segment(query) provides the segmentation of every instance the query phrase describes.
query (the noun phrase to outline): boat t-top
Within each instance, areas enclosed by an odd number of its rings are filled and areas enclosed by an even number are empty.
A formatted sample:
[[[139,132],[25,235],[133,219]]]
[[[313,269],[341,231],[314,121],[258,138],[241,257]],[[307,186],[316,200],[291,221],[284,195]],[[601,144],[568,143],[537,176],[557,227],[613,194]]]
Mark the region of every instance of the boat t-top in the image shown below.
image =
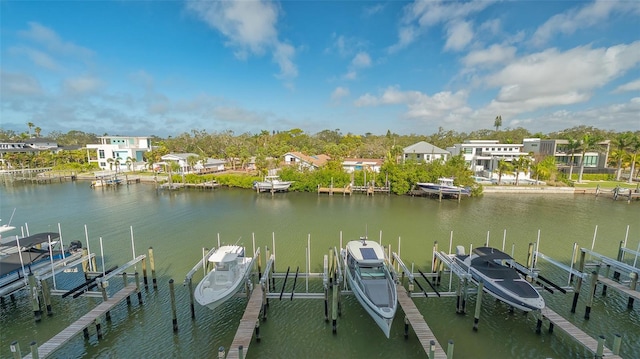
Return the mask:
[[[348,284],[360,303],[382,330],[387,338],[389,338],[391,325],[397,309],[397,300],[396,283],[389,269],[382,246],[374,241],[370,241],[365,236],[359,240],[349,241],[343,251],[343,258],[346,263]]]
[[[215,250],[208,259],[208,263],[207,267],[212,267],[209,271],[196,287],[194,297],[198,303],[213,310],[240,290],[251,271],[253,258],[251,257],[245,257],[245,247],[237,245],[225,245]]]
[[[522,278],[515,267],[515,262],[513,258],[507,254],[497,249],[489,247],[480,247],[473,250],[472,254],[468,255],[464,255],[464,247],[458,246],[456,251],[455,260],[457,264],[470,273],[474,282],[482,281],[483,285],[484,291],[513,307],[520,309],[526,312],[534,310],[542,310],[545,306],[544,298],[529,282]]]

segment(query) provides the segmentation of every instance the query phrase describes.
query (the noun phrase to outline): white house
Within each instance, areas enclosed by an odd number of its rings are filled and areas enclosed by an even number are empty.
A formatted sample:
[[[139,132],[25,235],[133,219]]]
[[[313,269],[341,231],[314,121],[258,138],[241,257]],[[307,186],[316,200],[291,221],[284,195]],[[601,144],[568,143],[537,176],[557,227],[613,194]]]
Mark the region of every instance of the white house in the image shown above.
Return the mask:
[[[431,162],[436,160],[440,160],[447,161],[450,155],[450,152],[437,147],[424,141],[420,141],[403,149],[403,162],[409,160],[414,160],[420,162]]]
[[[497,140],[470,140],[463,143],[447,148],[453,157],[462,154],[469,168],[477,175],[493,178],[497,178],[497,175],[493,173],[496,171],[500,160],[504,160],[511,163],[513,160],[523,156],[529,156],[528,152],[522,152],[524,144],[505,144],[501,143]],[[523,179],[526,178],[526,174],[522,173],[519,178]]]
[[[383,163],[383,159],[375,159],[353,158],[345,158],[342,163],[343,169],[348,173],[352,173],[356,171],[368,170],[377,173],[379,173]]]
[[[204,164],[200,157],[200,156],[194,153],[172,153],[160,157],[163,162],[158,165],[167,164],[170,162],[177,162],[180,168],[178,173],[192,173],[196,172],[201,173],[219,172],[225,170],[225,160],[207,158]],[[192,167],[190,164],[190,157],[196,157],[196,162]]]
[[[97,163],[100,168],[104,170],[113,170],[117,163],[115,170],[120,171],[128,169],[127,163],[135,163],[144,161],[143,154],[151,150],[151,143],[149,137],[104,136],[99,137],[101,144],[89,144],[86,146],[87,150],[87,155],[90,163]],[[92,151],[94,154],[92,157]]]

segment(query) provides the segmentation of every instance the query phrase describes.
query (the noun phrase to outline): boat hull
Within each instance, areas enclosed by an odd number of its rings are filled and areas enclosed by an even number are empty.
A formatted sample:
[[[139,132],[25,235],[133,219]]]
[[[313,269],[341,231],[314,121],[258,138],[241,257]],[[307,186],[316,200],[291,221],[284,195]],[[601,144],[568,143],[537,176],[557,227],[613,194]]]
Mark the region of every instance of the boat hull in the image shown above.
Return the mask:
[[[208,273],[197,286],[194,293],[194,298],[200,305],[205,306],[212,310],[218,307],[233,296],[242,289],[250,273],[253,261],[252,258],[243,258],[240,270],[243,274],[239,276],[232,282],[224,287],[218,287],[210,284],[214,283],[215,270]]]
[[[387,312],[383,312],[371,302],[355,281],[350,273],[348,273],[347,278],[349,285],[358,301],[383,332],[388,339],[389,339],[391,327],[395,314],[395,308]]]

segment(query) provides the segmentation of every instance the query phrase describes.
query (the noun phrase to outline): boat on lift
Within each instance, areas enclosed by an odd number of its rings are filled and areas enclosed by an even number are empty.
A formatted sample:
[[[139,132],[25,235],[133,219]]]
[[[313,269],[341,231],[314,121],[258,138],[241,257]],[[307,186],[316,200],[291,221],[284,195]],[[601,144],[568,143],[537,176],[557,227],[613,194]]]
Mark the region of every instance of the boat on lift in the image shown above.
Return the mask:
[[[349,286],[362,306],[382,330],[387,338],[389,338],[390,330],[397,308],[397,299],[396,282],[391,272],[382,246],[376,242],[368,240],[366,236],[357,240],[349,241],[342,253],[347,269],[347,279]]]
[[[211,268],[197,286],[195,290],[194,297],[198,303],[213,310],[238,292],[249,277],[253,262],[253,257],[245,257],[245,247],[237,245],[224,245],[215,250],[207,260],[207,267]]]
[[[456,186],[454,184],[454,178],[442,177],[438,179],[438,183],[422,182],[418,182],[417,185],[421,190],[430,194],[456,195],[470,195],[470,189],[466,187]]]
[[[516,267],[515,260],[507,254],[497,249],[490,247],[479,247],[474,249],[470,255],[465,255],[464,247],[458,245],[454,257],[455,262],[466,271],[470,273],[472,279],[476,284],[483,281],[483,290],[499,300],[511,306],[527,312],[535,310],[542,310],[545,306],[545,302],[539,291],[520,275]]]

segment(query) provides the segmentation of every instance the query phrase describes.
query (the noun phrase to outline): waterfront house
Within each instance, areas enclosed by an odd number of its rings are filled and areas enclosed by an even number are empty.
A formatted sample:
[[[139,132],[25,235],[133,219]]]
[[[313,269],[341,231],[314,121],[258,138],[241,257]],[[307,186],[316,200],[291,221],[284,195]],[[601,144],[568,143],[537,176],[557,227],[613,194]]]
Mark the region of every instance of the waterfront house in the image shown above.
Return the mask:
[[[437,160],[447,161],[450,156],[451,155],[449,151],[440,148],[424,141],[420,141],[403,149],[403,162],[409,160],[413,160],[419,162],[431,162]]]
[[[379,173],[383,163],[383,159],[377,159],[355,158],[345,158],[342,163],[343,169],[348,173],[352,173],[356,171],[360,171],[364,170]]]
[[[151,142],[148,137],[106,136],[100,136],[100,144],[89,144],[86,146],[87,150],[87,156],[90,163],[97,163],[100,168],[104,170],[113,170],[114,165],[116,171],[128,170],[128,163],[144,162],[143,154],[151,150]]]
[[[304,169],[313,170],[321,167],[327,163],[330,159],[329,155],[322,154],[310,156],[304,154],[300,152],[287,152],[284,156],[284,165],[295,166],[299,169]]]
[[[524,144],[511,144],[501,143],[497,140],[469,140],[446,149],[450,152],[452,156],[462,155],[469,168],[475,175],[497,179],[498,177],[497,171],[499,161],[503,160],[507,162],[511,162],[516,159],[523,156],[530,157],[529,153],[523,151]],[[529,171],[525,172],[521,172],[517,177],[522,180],[529,178]],[[502,182],[508,182],[516,177],[511,175],[502,175]]]
[[[569,141],[566,139],[550,139],[528,138],[523,140],[523,150],[541,157],[554,156],[556,163],[560,169],[567,170],[573,164],[574,167],[579,167],[582,161],[584,164],[584,169],[586,173],[593,172],[603,172],[607,167],[608,155],[610,148],[610,140],[600,142],[597,150],[591,150],[584,153],[584,158],[581,150],[576,149],[572,152],[569,148]]]

